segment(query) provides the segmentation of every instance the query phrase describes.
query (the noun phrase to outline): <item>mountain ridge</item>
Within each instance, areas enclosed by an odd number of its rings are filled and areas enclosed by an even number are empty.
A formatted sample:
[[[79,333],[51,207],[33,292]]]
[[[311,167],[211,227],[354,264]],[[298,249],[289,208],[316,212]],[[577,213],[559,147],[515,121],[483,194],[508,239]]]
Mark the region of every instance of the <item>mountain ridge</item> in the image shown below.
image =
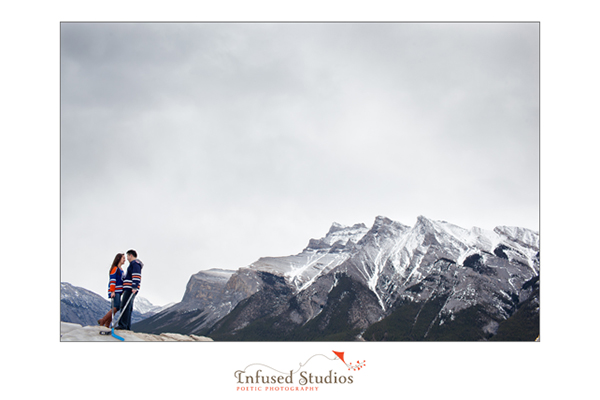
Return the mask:
[[[534,293],[523,288],[526,283],[539,275],[539,233],[525,228],[499,226],[491,230],[477,228],[465,229],[444,221],[435,221],[420,215],[412,227],[378,215],[370,229],[362,223],[347,227],[334,222],[325,236],[319,239],[310,239],[308,244],[299,254],[282,257],[263,257],[246,267],[227,272],[228,281],[210,282],[208,276],[216,271],[195,274],[186,287],[186,296],[205,296],[213,292],[212,300],[201,302],[184,301],[162,312],[162,320],[171,319],[168,328],[184,334],[214,334],[217,340],[258,340],[269,337],[273,340],[317,340],[329,337],[364,339],[360,336],[372,326],[404,308],[406,316],[412,308],[422,310],[413,316],[416,322],[430,311],[427,329],[412,330],[422,336],[400,336],[407,340],[426,340],[432,336],[444,341],[443,332],[457,320],[477,320],[477,333],[469,333],[469,339],[486,340],[494,335],[500,325],[514,315],[521,303]],[[168,326],[162,326],[157,315],[136,326],[151,333],[159,332]],[[192,288],[192,279],[205,280],[196,290]],[[349,289],[345,291],[334,290],[341,281]],[[344,332],[335,333],[330,325],[344,327]],[[315,332],[306,332],[307,326],[314,326]]]

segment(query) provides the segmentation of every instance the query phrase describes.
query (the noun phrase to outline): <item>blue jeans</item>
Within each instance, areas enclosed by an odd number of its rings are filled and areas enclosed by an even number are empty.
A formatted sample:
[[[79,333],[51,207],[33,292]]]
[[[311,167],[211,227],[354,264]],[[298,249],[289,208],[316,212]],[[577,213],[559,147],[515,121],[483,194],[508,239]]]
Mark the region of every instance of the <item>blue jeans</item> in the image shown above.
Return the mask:
[[[121,293],[116,293],[115,291],[115,297],[110,299],[112,300],[112,306],[115,308],[120,309],[121,303]]]

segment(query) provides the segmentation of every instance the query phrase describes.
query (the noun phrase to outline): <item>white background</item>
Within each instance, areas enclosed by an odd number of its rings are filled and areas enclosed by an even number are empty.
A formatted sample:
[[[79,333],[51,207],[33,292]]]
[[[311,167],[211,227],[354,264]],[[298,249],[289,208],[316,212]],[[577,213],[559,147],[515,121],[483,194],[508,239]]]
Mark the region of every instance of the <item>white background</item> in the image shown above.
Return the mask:
[[[596,192],[598,83],[595,49],[598,33],[590,2],[571,2],[569,6],[552,6],[547,2],[507,1],[483,7],[481,2],[420,2],[418,7],[384,2],[223,2],[217,7],[198,2],[104,2],[85,5],[81,2],[57,1],[2,5],[2,86],[3,111],[0,156],[2,175],[2,238],[4,298],[2,333],[3,387],[6,398],[105,398],[113,396],[152,399],[229,395],[257,398],[272,395],[263,393],[235,394],[235,371],[256,362],[291,370],[314,354],[344,351],[349,357],[368,361],[366,367],[355,374],[356,384],[331,388],[323,386],[318,394],[289,393],[295,396],[341,396],[346,398],[378,395],[402,398],[547,398],[592,398],[597,369],[587,364],[597,358],[594,284],[598,277],[595,253],[598,217]],[[59,343],[60,207],[59,21],[259,20],[529,21],[541,21],[541,270],[542,306],[540,343],[209,343],[192,344],[120,343]],[[113,379],[117,370],[123,379],[120,383]]]

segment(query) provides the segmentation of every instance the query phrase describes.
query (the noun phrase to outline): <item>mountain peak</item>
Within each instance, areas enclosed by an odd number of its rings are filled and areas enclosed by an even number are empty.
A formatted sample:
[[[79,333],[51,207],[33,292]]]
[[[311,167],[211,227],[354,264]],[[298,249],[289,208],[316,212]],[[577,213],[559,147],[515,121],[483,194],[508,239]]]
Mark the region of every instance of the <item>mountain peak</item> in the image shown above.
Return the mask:
[[[336,222],[333,222],[327,234],[328,235],[333,233],[344,229],[349,227]]]
[[[417,223],[420,224],[432,224],[433,222],[432,220],[422,215],[419,215],[417,218]]]
[[[322,250],[331,248],[334,244],[345,245],[349,242],[357,243],[361,239],[368,230],[368,228],[363,223],[359,223],[352,226],[347,226],[334,222],[325,237],[318,239],[310,239],[308,246],[305,250]]]
[[[387,231],[404,231],[409,228],[409,227],[399,222],[394,221],[388,217],[382,216],[376,216],[374,223],[370,230],[373,233]]]
[[[392,223],[393,221],[390,219],[384,216],[378,216],[375,218],[374,225],[387,225]]]
[[[358,223],[352,226],[348,226],[335,222],[333,222],[326,236],[326,237],[337,232],[342,231],[356,231],[362,229],[367,229],[366,225],[363,223]]]

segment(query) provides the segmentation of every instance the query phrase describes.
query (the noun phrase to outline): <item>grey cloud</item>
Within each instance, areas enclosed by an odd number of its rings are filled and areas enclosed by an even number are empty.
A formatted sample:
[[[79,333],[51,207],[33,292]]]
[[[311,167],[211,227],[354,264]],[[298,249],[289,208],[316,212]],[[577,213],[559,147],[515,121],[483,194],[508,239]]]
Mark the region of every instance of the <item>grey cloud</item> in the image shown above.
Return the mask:
[[[138,247],[152,250],[157,263],[168,263],[173,250],[182,254],[176,268],[179,279],[202,268],[235,267],[271,252],[292,251],[335,221],[349,224],[367,222],[379,214],[398,219],[422,214],[460,224],[485,225],[498,218],[535,228],[538,191],[539,25],[535,24],[61,24],[61,204],[65,255],[62,270],[74,273],[74,254],[97,245],[112,252],[117,243],[139,243]],[[114,219],[126,225],[110,238]],[[87,229],[91,238],[86,242],[80,237]]]

